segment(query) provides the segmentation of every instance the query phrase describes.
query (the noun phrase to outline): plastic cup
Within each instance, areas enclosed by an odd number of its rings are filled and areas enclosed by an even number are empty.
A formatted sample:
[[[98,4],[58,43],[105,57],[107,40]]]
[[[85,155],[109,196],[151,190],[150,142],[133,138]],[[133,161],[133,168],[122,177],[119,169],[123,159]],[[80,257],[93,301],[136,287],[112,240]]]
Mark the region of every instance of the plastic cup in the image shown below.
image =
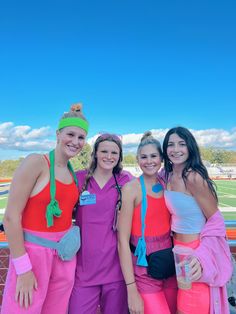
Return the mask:
[[[186,290],[191,289],[192,284],[191,280],[190,269],[189,263],[191,262],[193,249],[191,248],[179,245],[175,245],[173,249],[174,256],[175,262],[176,273],[178,288],[181,289]]]

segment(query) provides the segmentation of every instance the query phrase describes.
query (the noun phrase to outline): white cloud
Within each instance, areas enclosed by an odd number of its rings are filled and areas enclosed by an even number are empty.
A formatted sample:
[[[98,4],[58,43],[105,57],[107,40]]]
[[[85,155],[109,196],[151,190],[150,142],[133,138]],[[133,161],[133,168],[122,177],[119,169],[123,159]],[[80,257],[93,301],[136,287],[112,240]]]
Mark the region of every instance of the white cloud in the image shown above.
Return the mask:
[[[26,125],[22,126],[16,126],[11,122],[6,122],[1,124],[0,125],[0,150],[10,150],[16,152],[24,151],[27,152],[47,152],[55,146],[55,140],[51,140],[50,137],[53,134],[49,126],[33,129],[31,127]],[[196,130],[190,129],[200,146],[209,147],[213,147],[232,150],[236,150],[236,128],[229,131],[227,130],[213,128],[215,129]],[[137,147],[143,134],[141,133],[122,134],[122,141],[125,153],[136,153]],[[155,137],[162,143],[164,137],[168,130],[169,129],[153,129],[152,132]],[[88,144],[93,145],[98,135],[96,135],[88,139]]]
[[[228,131],[221,129],[210,129],[206,130],[201,130],[195,131],[197,130],[191,130],[197,141],[200,146],[206,146],[204,147],[210,146],[225,149],[229,149],[236,150],[236,131],[234,128],[232,131]]]
[[[48,137],[50,137],[51,133],[50,127],[42,127],[38,129],[33,129],[29,126],[26,125],[22,126],[16,126],[11,122],[6,122],[1,124],[0,125],[0,149],[5,150],[29,151],[47,151],[55,146],[55,141],[48,140]]]
[[[236,130],[228,131],[221,129],[209,129],[207,130],[190,130],[193,134],[198,142],[199,146],[220,148],[223,149],[236,150]],[[125,151],[136,151],[139,142],[143,134],[128,134],[123,136],[123,143]],[[157,129],[152,131],[153,135],[162,143],[165,135],[169,129]]]
[[[236,127],[230,131],[225,130],[221,129],[215,129],[197,130],[189,129],[193,134],[198,142],[199,146],[220,148],[232,150],[236,150]],[[144,133],[133,133],[131,134],[126,134],[122,135],[122,141],[125,153],[136,153],[137,147]],[[154,137],[155,137],[162,143],[165,135],[169,129],[153,129],[151,131]],[[89,144],[93,145],[97,137],[97,135],[88,140]]]

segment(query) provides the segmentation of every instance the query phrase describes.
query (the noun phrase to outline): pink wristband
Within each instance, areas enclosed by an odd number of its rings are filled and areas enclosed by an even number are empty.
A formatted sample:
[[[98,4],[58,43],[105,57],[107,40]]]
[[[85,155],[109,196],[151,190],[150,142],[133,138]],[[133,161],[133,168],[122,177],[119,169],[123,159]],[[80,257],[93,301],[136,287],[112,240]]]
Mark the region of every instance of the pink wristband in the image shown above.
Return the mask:
[[[28,253],[25,253],[25,254],[21,256],[16,258],[12,258],[12,261],[14,265],[16,272],[17,275],[19,275],[27,272],[31,270],[32,268],[32,266]]]

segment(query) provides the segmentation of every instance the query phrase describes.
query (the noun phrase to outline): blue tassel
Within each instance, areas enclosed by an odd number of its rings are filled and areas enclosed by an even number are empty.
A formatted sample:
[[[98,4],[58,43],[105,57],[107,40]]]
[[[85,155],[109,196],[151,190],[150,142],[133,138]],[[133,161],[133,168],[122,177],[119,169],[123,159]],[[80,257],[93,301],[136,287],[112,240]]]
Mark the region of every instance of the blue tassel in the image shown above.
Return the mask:
[[[145,241],[141,236],[138,241],[134,255],[138,257],[137,260],[136,264],[139,266],[142,266],[147,267],[148,265],[146,258],[146,243]]]

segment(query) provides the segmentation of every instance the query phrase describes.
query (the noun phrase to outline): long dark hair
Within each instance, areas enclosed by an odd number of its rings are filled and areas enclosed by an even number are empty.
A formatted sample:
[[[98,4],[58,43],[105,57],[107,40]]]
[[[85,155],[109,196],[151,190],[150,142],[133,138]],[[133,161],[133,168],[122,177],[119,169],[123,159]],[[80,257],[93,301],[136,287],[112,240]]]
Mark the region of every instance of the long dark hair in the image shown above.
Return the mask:
[[[185,166],[182,173],[182,177],[185,183],[187,179],[188,170],[193,170],[200,174],[207,183],[210,190],[216,199],[218,199],[217,196],[214,183],[210,178],[208,174],[207,170],[203,163],[200,155],[200,151],[196,140],[190,131],[186,128],[179,126],[170,129],[165,136],[163,143],[163,155],[165,174],[166,180],[168,179],[169,175],[173,170],[172,164],[167,154],[167,150],[169,139],[172,134],[177,134],[180,138],[184,140],[187,146],[188,150],[189,156],[185,163]]]
[[[97,166],[97,161],[96,154],[100,143],[106,141],[110,141],[116,143],[119,148],[119,159],[117,164],[113,169],[113,175],[119,174],[122,170],[122,168],[123,152],[121,139],[116,135],[114,134],[107,133],[99,136],[96,140],[94,144],[92,153],[91,154],[91,160],[85,180],[82,190],[82,191],[86,190],[90,179],[92,176]]]

